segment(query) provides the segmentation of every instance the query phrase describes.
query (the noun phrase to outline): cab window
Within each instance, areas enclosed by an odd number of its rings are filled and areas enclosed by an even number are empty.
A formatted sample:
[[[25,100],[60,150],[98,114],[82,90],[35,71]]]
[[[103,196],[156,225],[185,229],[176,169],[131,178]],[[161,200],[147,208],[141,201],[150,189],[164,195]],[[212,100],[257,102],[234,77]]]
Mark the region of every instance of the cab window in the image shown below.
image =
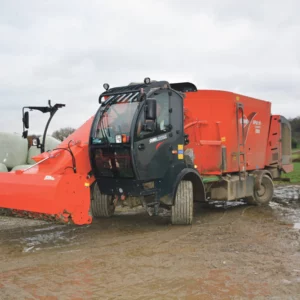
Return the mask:
[[[169,131],[170,120],[169,105],[169,96],[168,91],[163,91],[156,95],[151,96],[151,98],[156,99],[157,107],[157,117],[155,125],[155,129],[154,132],[148,132],[143,130],[143,124],[145,124],[144,111],[142,110],[139,117],[137,122],[136,135],[136,139],[138,140],[152,136],[161,134]]]

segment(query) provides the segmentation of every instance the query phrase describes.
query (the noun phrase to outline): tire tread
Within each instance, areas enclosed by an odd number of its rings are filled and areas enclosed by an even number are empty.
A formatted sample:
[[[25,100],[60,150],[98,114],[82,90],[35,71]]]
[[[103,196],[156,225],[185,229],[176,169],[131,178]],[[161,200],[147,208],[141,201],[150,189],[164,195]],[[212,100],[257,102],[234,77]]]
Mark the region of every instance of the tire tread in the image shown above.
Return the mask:
[[[192,182],[190,181],[186,181],[182,180],[179,184],[177,190],[175,199],[175,203],[172,207],[171,218],[172,224],[183,225],[187,225],[192,224],[193,216],[193,189]]]
[[[108,195],[101,194],[100,190],[97,184],[95,184],[92,189],[91,209],[91,210],[93,217],[110,217],[112,216],[114,212],[114,208],[110,203],[110,196]]]

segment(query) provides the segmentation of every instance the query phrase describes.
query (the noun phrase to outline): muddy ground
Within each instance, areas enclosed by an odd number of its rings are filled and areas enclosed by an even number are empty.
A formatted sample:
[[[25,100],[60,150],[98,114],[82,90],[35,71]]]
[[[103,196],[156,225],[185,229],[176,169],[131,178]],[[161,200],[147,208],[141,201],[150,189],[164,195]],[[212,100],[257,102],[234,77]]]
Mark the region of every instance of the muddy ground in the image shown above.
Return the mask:
[[[171,226],[168,214],[164,212],[160,217],[149,217],[142,209],[131,212],[120,212],[110,219],[95,220],[91,226],[60,225],[46,222],[20,219],[12,217],[0,217],[0,299],[300,299],[300,211],[299,186],[282,186],[276,188],[276,194],[273,202],[267,208],[247,206],[242,203],[228,206],[223,206],[217,203],[207,206],[196,206],[193,226]]]

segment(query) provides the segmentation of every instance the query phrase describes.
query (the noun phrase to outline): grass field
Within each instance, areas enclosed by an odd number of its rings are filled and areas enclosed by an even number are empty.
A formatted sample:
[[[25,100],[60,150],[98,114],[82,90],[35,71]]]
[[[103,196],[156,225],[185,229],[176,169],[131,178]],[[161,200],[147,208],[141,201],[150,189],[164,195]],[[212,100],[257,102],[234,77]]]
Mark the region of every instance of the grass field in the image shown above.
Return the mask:
[[[282,178],[290,178],[290,183],[298,183],[300,184],[300,149],[298,148],[294,149],[291,151],[293,152],[292,157],[293,160],[298,159],[299,159],[299,161],[295,162],[293,162],[294,166],[294,171],[290,173],[286,174],[282,174]]]
[[[292,154],[292,158],[293,160],[298,159],[300,160],[300,152],[295,152]]]
[[[300,162],[295,162],[294,165],[294,171],[290,173],[286,174],[283,174],[282,177],[285,178],[290,178],[291,181],[289,182],[294,183],[300,183]]]

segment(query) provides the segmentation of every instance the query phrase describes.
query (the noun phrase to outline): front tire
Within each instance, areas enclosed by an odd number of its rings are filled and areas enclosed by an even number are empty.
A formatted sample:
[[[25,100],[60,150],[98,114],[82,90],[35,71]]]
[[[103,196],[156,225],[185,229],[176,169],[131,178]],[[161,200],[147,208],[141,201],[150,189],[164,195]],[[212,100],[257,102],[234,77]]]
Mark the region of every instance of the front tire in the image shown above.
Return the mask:
[[[91,212],[93,217],[110,217],[114,214],[115,208],[115,207],[112,200],[112,196],[102,194],[99,188],[97,183],[95,183],[92,188],[91,194],[92,192],[91,207]]]
[[[272,200],[274,193],[274,185],[272,180],[269,176],[265,175],[262,178],[261,185],[260,189],[254,189],[253,193],[253,197],[251,197],[247,198],[247,200],[248,204],[264,206],[270,204],[268,203]]]
[[[192,224],[193,216],[193,186],[191,181],[186,181],[182,180],[179,184],[176,192],[175,203],[172,207],[171,214],[171,220],[172,224],[181,225],[188,225]]]

